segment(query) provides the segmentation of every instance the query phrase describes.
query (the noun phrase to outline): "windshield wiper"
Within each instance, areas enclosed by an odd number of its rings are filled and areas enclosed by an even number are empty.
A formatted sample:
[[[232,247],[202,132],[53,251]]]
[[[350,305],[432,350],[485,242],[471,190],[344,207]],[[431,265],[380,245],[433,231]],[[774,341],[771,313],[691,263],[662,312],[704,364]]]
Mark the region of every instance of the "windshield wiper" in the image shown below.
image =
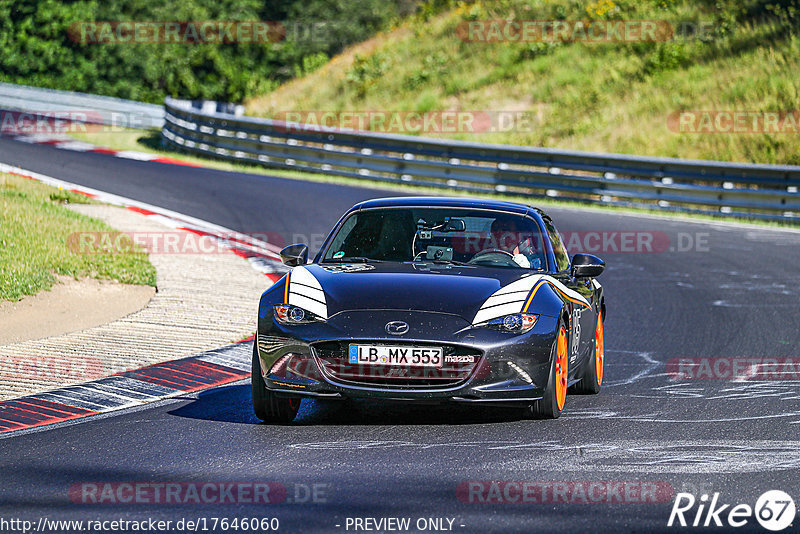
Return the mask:
[[[468,263],[455,260],[431,259],[425,259],[415,260],[415,263],[424,263],[445,264],[461,266],[474,266]]]
[[[363,256],[349,256],[351,257],[332,258],[324,260],[324,263],[357,263],[382,262],[382,260],[375,259]]]
[[[430,260],[434,263],[439,264],[450,264],[460,266],[473,266],[473,265],[466,262],[459,261],[455,260],[444,260],[438,259],[440,260]]]

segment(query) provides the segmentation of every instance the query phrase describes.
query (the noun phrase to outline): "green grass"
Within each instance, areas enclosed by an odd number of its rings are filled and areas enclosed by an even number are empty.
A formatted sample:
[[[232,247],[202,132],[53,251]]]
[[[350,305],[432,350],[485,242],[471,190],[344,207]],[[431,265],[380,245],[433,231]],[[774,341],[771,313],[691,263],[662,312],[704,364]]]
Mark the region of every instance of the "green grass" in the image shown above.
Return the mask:
[[[126,254],[77,254],[68,245],[69,235],[80,232],[114,232],[112,228],[102,222],[71,211],[63,205],[69,203],[90,203],[89,199],[80,195],[40,184],[34,181],[8,174],[0,174],[0,270],[0,301],[16,301],[27,295],[50,289],[55,281],[55,275],[70,276],[78,279],[87,277],[101,279],[116,280],[123,283],[156,286],[156,272],[144,253],[138,252]]]
[[[672,157],[783,164],[800,164],[800,135],[793,133],[712,134],[678,133],[668,128],[669,115],[684,110],[796,111],[800,97],[800,38],[789,22],[764,18],[767,1],[717,2],[694,0],[615,0],[612,10],[601,15],[591,12],[592,2],[569,0],[494,0],[461,3],[459,7],[424,20],[412,18],[402,25],[345,51],[320,69],[246,102],[247,114],[277,118],[287,111],[501,111],[525,113],[530,121],[503,132],[442,134],[438,136],[485,142]],[[471,20],[584,20],[588,19],[667,20],[677,27],[683,22],[710,22],[711,30],[701,39],[678,39],[655,43],[467,43],[457,36],[458,25]]]
[[[225,171],[240,172],[300,180],[337,184],[348,186],[371,188],[378,190],[391,190],[422,195],[443,195],[486,198],[493,198],[537,206],[541,208],[594,209],[634,214],[644,214],[669,218],[688,218],[707,221],[732,221],[763,226],[797,228],[791,221],[775,221],[735,216],[702,214],[698,213],[685,214],[662,210],[656,207],[648,208],[614,206],[584,202],[555,200],[551,197],[539,196],[534,197],[501,193],[472,193],[443,187],[439,188],[434,187],[386,182],[361,178],[357,179],[316,173],[269,168],[259,165],[244,163],[235,163],[225,160],[190,155],[163,148],[160,143],[160,132],[122,129],[112,132],[70,132],[72,138],[117,150],[130,150],[147,152]]]

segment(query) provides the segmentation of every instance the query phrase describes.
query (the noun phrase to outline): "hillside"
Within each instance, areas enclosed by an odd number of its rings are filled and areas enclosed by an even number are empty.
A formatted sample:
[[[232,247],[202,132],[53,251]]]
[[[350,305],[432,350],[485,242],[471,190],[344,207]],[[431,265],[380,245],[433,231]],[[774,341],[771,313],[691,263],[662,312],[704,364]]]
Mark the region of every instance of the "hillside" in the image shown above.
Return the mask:
[[[762,0],[652,0],[636,1],[498,0],[490,2],[450,2],[452,9],[421,12],[392,29],[345,50],[320,69],[246,101],[247,114],[284,118],[296,111],[305,119],[320,118],[322,112],[365,112],[369,117],[389,115],[395,111],[429,113],[456,111],[485,118],[494,127],[441,132],[433,128],[422,131],[406,128],[407,133],[489,142],[676,157],[800,164],[800,76],[799,2]],[[470,22],[491,21],[658,21],[674,29],[674,36],[654,42],[597,42],[530,39],[524,42],[477,42],[464,33]],[[681,127],[680,119],[688,117],[694,120]]]

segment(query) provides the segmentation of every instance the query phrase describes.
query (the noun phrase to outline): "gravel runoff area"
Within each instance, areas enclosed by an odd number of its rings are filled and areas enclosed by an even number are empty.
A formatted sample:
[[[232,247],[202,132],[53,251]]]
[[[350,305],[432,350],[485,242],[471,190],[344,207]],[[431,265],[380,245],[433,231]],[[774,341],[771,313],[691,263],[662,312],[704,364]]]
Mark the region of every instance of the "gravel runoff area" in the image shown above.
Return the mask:
[[[149,257],[157,272],[157,291],[148,304],[141,310],[103,325],[61,335],[0,346],[0,401],[86,381],[159,362],[171,360],[213,349],[249,336],[255,332],[259,295],[272,284],[270,279],[257,271],[244,259],[226,250],[218,251],[212,253],[151,253]],[[165,226],[155,217],[148,217],[126,209],[103,205],[73,205],[72,209],[89,216],[101,219],[121,232],[185,234],[190,239],[197,236]]]

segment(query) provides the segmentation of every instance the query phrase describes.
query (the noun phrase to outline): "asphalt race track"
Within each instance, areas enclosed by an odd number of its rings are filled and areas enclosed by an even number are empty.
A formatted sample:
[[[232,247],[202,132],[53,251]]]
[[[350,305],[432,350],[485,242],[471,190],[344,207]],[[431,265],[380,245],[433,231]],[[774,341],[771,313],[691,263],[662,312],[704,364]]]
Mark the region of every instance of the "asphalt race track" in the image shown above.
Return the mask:
[[[800,256],[800,233],[641,217],[609,212],[549,209],[561,231],[588,242],[587,232],[600,232],[607,249],[617,247],[622,231],[655,235],[656,252],[599,250],[608,266],[602,277],[607,303],[605,381],[600,396],[569,396],[563,417],[554,421],[521,420],[516,414],[487,409],[396,405],[326,404],[304,401],[297,422],[287,427],[259,425],[252,414],[248,381],[131,410],[0,439],[0,518],[82,520],[276,517],[282,532],[354,532],[352,518],[409,517],[413,529],[418,518],[451,518],[454,532],[486,532],[666,530],[675,493],[719,494],[719,503],[753,505],[766,490],[784,490],[800,504],[800,370],[763,380],[731,380],[721,365],[702,379],[677,379],[669,374],[677,358],[728,358],[706,362],[731,362],[735,359],[800,357],[800,321],[796,282]],[[114,158],[0,139],[0,161],[194,216],[243,232],[279,234],[286,239],[324,234],[344,210],[359,200],[398,193]],[[84,483],[149,482],[258,482],[273,481],[287,490],[285,501],[272,504],[85,504],[69,490]],[[545,491],[545,502],[471,502],[468,481],[538,481],[551,490],[571,481],[568,493]],[[610,502],[583,503],[576,489],[599,481]],[[642,482],[660,489],[652,500],[641,496]],[[752,517],[744,529],[763,531]],[[685,517],[693,521],[696,506]]]

